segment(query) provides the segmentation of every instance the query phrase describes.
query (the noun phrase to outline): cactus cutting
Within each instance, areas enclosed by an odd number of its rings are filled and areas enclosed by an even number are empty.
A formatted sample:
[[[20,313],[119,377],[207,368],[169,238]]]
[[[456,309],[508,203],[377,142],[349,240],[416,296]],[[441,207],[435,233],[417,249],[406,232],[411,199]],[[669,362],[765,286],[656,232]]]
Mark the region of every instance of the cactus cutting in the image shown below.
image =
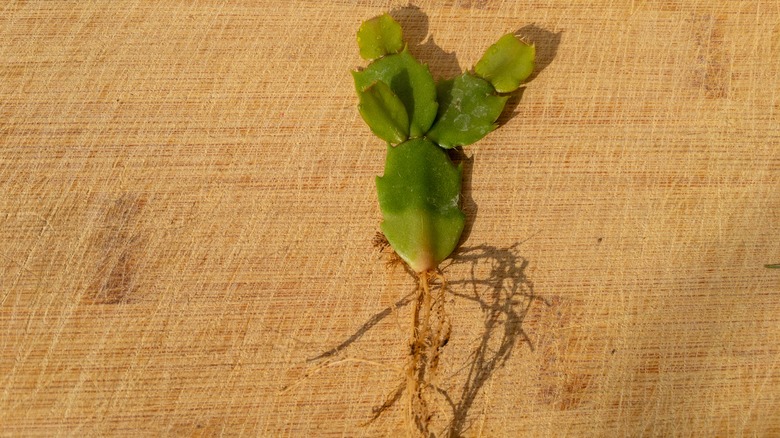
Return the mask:
[[[444,309],[445,279],[438,266],[456,250],[467,219],[460,207],[462,184],[462,166],[453,163],[446,150],[473,144],[494,130],[510,93],[518,89],[533,71],[535,48],[510,33],[503,36],[485,52],[472,71],[436,83],[427,67],[412,56],[403,41],[401,27],[390,15],[385,14],[364,22],[356,35],[361,57],[371,62],[367,67],[352,72],[359,102],[359,113],[372,132],[386,143],[385,173],[376,179],[379,207],[382,215],[381,230],[389,245],[417,276],[418,286],[413,312],[409,362],[406,368],[406,383],[398,390],[406,393],[406,413],[411,428],[428,437],[435,375],[441,351],[449,336],[449,322]]]

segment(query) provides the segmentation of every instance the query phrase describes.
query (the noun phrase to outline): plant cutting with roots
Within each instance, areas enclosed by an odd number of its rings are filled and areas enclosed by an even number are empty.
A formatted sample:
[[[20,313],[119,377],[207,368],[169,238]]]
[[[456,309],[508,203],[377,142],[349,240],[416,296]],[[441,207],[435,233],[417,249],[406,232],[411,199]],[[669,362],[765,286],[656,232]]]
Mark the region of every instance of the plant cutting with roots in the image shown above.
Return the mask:
[[[380,226],[387,243],[417,277],[418,287],[413,303],[409,359],[404,371],[406,382],[376,411],[378,415],[405,394],[407,420],[413,433],[429,436],[433,398],[437,389],[435,380],[441,352],[449,340],[450,325],[444,304],[447,283],[438,265],[450,256],[458,244],[465,225],[465,215],[461,210],[462,166],[453,164],[446,150],[473,144],[495,129],[510,93],[518,89],[534,70],[535,48],[511,34],[504,35],[488,49],[473,69],[454,78],[435,82],[427,66],[417,61],[403,42],[401,26],[389,15],[385,14],[364,22],[356,35],[361,57],[371,62],[367,67],[352,72],[359,101],[359,112],[373,133],[387,143],[384,175],[376,179],[377,194],[383,220]]]

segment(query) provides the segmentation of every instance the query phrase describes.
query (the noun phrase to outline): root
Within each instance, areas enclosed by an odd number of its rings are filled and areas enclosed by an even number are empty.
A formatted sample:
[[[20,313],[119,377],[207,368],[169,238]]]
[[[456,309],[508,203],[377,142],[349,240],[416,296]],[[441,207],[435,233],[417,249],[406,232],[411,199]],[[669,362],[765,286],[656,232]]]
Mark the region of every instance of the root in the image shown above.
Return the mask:
[[[410,340],[410,358],[406,370],[406,415],[411,434],[429,436],[431,424],[436,412],[431,410],[439,364],[442,348],[448,343],[450,332],[450,322],[444,306],[444,297],[446,281],[440,273],[429,271],[419,274],[419,286],[412,317],[412,336]],[[439,283],[434,292],[431,291],[431,280],[438,280]]]
[[[393,267],[401,265],[411,274],[417,277],[418,285],[413,303],[409,344],[409,358],[403,373],[405,382],[400,385],[388,396],[383,404],[374,408],[372,417],[366,424],[375,420],[392,407],[405,395],[404,404],[407,427],[410,436],[431,436],[431,429],[433,421],[440,410],[435,408],[437,404],[434,397],[441,392],[437,385],[438,368],[443,349],[448,343],[451,331],[450,319],[445,308],[445,297],[447,282],[444,276],[439,272],[431,270],[416,274],[410,270],[400,257],[395,253],[384,235],[378,231],[372,241],[373,246],[385,257],[387,265]]]
[[[372,240],[372,244],[382,256],[386,257],[385,264],[390,267],[406,266],[403,260],[392,248],[389,242],[384,234],[380,232],[376,232],[376,233]]]
[[[389,242],[386,237],[383,233],[377,231],[372,239],[372,244],[378,251],[382,252],[390,246]]]

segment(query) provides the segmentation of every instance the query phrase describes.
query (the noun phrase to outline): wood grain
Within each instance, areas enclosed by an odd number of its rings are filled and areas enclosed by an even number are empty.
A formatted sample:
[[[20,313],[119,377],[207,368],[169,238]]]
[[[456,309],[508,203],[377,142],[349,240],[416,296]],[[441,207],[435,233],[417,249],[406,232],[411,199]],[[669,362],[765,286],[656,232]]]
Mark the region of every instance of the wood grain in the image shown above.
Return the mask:
[[[780,7],[775,1],[423,1],[413,8],[402,2],[136,1],[77,2],[9,1],[0,5],[0,434],[4,436],[237,436],[397,436],[405,433],[400,406],[366,425],[371,413],[397,386],[407,350],[409,306],[403,300],[416,286],[403,269],[388,267],[371,244],[379,219],[373,178],[383,170],[384,148],[359,119],[349,70],[362,65],[353,38],[360,21],[388,10],[403,24],[412,52],[440,78],[470,67],[500,34],[516,30],[537,45],[540,68],[496,131],[468,151],[468,182],[464,199],[470,233],[445,273],[452,285],[448,308],[454,329],[442,359],[440,414],[437,425],[464,436],[779,436],[780,428],[780,272],[762,267],[780,260]]]

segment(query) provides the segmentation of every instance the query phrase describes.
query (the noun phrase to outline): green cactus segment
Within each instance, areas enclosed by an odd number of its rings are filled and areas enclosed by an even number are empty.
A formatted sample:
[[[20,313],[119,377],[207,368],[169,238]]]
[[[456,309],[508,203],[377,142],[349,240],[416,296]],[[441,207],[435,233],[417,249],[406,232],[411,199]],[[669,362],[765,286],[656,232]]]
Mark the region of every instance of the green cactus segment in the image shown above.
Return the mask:
[[[474,68],[476,74],[490,82],[499,93],[507,93],[516,90],[523,81],[529,77],[534,67],[535,47],[522,42],[512,34],[506,34],[493,45],[489,47],[483,56]]]
[[[483,79],[465,73],[452,80],[442,81],[437,86],[438,101],[440,105],[436,122],[426,136],[443,147],[448,149],[458,146],[469,145],[481,139],[496,127],[495,122],[501,113],[508,98],[507,96],[497,96],[492,85]]]
[[[378,81],[386,83],[403,103],[409,116],[410,124],[409,133],[411,137],[418,137],[427,132],[436,117],[438,106],[436,99],[436,90],[434,81],[427,67],[416,61],[405,48],[401,53],[386,56],[372,63],[365,70],[353,72],[355,87],[359,93]]]
[[[359,112],[374,134],[386,141],[393,144],[401,143],[407,139],[409,134],[409,117],[402,102],[384,82],[378,81],[359,93]]]
[[[357,34],[357,41],[360,51],[360,56],[367,60],[373,60],[389,54],[399,53],[403,49],[402,30],[399,24],[388,14],[385,14],[366,21],[360,27]]]
[[[388,146],[385,173],[376,180],[380,209],[384,218],[381,228],[394,250],[415,272],[423,272],[434,268],[452,253],[460,238],[466,218],[458,207],[461,184],[461,168],[452,163],[443,149],[425,138],[409,140],[395,147]]]

